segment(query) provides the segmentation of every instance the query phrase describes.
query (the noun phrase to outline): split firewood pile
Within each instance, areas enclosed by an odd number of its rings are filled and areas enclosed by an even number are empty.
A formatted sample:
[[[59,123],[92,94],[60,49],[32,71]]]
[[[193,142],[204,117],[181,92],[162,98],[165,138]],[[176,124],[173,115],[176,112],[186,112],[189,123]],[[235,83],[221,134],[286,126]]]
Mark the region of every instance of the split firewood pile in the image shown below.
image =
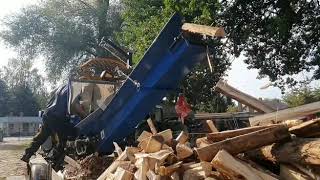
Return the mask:
[[[320,179],[320,159],[320,139],[316,137],[320,136],[320,119],[315,119],[304,122],[297,120],[287,121],[283,123],[260,126],[256,126],[240,129],[208,133],[205,137],[196,139],[197,147],[190,147],[189,139],[187,132],[181,132],[177,138],[173,139],[172,131],[169,129],[158,133],[150,119],[148,122],[151,132],[144,131],[137,140],[139,143],[137,147],[126,147],[123,151],[116,145],[117,158],[100,176],[97,180],[114,179],[120,179],[124,180],[137,179],[141,180],[174,179],[182,179],[186,180],[197,179],[245,179],[254,180],[259,179],[263,180],[268,179]]]

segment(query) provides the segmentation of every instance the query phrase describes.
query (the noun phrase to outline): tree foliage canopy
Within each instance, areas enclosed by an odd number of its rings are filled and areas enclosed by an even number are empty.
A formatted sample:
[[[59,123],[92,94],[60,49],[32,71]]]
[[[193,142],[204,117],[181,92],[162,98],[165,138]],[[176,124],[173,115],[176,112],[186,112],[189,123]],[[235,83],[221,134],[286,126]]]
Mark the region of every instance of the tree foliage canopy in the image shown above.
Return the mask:
[[[85,59],[91,57],[102,56],[106,56],[106,51],[99,47],[100,42],[103,37],[112,39],[114,30],[115,31],[119,28],[121,21],[118,15],[119,9],[117,5],[111,5],[108,0],[85,1],[81,0],[74,0],[70,1],[62,0],[45,0],[36,5],[26,7],[18,13],[9,16],[3,21],[8,28],[1,32],[1,36],[7,44],[18,50],[22,56],[32,59],[40,55],[46,58],[46,65],[49,76],[52,81],[58,80],[63,72],[69,72],[76,67]]]

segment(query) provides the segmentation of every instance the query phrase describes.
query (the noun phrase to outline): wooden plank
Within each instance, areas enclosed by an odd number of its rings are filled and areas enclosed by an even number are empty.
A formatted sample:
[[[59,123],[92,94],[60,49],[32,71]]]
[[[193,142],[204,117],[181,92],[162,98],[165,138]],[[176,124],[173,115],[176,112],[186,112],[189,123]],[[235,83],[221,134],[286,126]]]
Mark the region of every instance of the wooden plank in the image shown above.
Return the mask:
[[[253,108],[258,111],[260,112],[267,113],[273,112],[277,109],[272,108],[274,107],[269,106],[263,102],[256,98],[243,92],[242,92],[226,83],[225,81],[219,81],[215,87],[215,89],[216,91],[221,93],[236,100],[241,103]]]
[[[320,139],[316,139],[308,138],[305,139],[301,138],[297,138],[292,141],[284,143],[278,144],[274,144],[263,147],[257,150],[250,151],[245,153],[250,157],[255,159],[259,159],[268,160],[273,162],[288,163],[293,163],[309,165],[320,165]]]
[[[252,167],[249,165],[231,156],[228,152],[224,150],[220,150],[211,162],[211,163],[214,167],[216,169],[221,173],[231,178],[232,179],[241,179],[243,178],[249,180],[273,180],[277,179],[273,177]]]
[[[203,25],[196,24],[190,23],[184,23],[182,26],[182,30],[188,32],[195,33],[199,34],[206,35],[214,37],[224,37],[225,35],[224,29],[221,27],[214,27]]]
[[[281,164],[280,167],[280,176],[282,180],[307,180],[311,179],[311,178],[300,171],[292,166],[283,164]]]
[[[205,161],[211,161],[213,158],[218,152],[220,150],[224,149],[230,153],[234,155],[243,152],[257,148],[277,142],[290,139],[290,134],[287,127],[283,125],[282,125],[272,128],[268,128],[242,135],[211,144],[211,145],[204,147],[200,148],[196,148],[196,151],[200,160]]]
[[[260,130],[267,128],[274,127],[278,125],[273,125],[271,126],[258,126],[245,128],[233,130],[229,130],[220,132],[212,133],[207,134],[207,139],[211,141],[212,142],[216,142],[224,140],[228,138],[230,138],[241,135],[249,133]]]
[[[290,133],[294,134],[299,137],[308,137],[319,136],[320,134],[320,118],[318,119],[310,120],[303,123],[299,125],[289,128]]]
[[[320,112],[320,101],[318,102],[316,102],[304,105],[298,107],[290,108],[271,113],[270,113],[249,118],[249,119],[251,126],[263,125],[272,124],[284,121],[290,119],[297,119],[303,117],[307,115],[313,114],[319,112]]]
[[[219,132],[218,129],[217,129],[212,121],[213,120],[207,120],[206,123],[207,124],[209,128],[212,133],[217,132]]]

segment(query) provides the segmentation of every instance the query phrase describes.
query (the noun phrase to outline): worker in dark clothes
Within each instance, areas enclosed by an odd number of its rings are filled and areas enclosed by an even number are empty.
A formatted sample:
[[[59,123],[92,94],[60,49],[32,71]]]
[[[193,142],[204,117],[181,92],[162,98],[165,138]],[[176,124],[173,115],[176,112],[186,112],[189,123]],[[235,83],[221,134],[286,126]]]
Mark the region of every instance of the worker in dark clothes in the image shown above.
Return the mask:
[[[71,136],[77,136],[77,130],[74,125],[70,123],[69,118],[70,114],[68,113],[69,85],[64,85],[56,90],[52,97],[47,105],[42,117],[43,125],[40,131],[33,139],[31,143],[27,149],[26,147],[25,153],[22,157],[21,160],[28,162],[31,157],[47,139],[50,136],[56,132],[59,138],[59,142],[63,142],[64,138]],[[76,109],[75,113],[81,117],[82,117],[84,113],[79,103],[73,108]],[[63,148],[63,143],[57,147]]]

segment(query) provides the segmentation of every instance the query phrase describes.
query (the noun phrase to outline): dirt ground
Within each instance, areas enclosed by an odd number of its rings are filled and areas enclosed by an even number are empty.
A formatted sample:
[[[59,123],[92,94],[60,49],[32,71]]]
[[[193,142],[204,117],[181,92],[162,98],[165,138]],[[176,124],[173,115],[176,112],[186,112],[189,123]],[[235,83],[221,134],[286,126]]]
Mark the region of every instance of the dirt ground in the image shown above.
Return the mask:
[[[5,179],[5,177],[12,176],[18,176],[25,175],[26,173],[26,164],[20,160],[21,156],[24,151],[25,147],[30,143],[31,139],[30,137],[22,137],[18,138],[12,137],[8,137],[10,138],[4,138],[4,142],[0,142],[0,180]]]

